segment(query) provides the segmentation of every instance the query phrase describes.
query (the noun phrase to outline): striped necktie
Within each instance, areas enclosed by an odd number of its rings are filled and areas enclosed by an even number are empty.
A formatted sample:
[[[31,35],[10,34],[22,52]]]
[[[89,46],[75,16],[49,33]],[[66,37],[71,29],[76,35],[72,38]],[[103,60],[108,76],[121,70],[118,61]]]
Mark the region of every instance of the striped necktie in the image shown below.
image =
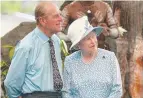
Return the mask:
[[[50,37],[49,41],[50,49],[52,63],[53,69],[53,78],[54,86],[54,90],[58,91],[62,89],[63,85],[63,84],[59,71],[56,59],[55,54],[54,46],[52,41]]]

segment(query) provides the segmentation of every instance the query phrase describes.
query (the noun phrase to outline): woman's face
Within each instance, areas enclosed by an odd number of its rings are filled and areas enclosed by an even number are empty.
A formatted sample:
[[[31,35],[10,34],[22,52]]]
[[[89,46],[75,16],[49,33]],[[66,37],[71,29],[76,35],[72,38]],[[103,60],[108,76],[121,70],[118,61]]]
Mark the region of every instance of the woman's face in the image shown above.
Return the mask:
[[[82,51],[87,53],[91,53],[95,52],[95,51],[97,48],[98,44],[96,36],[97,35],[93,32],[92,32],[89,34],[83,39],[79,42],[79,47]]]

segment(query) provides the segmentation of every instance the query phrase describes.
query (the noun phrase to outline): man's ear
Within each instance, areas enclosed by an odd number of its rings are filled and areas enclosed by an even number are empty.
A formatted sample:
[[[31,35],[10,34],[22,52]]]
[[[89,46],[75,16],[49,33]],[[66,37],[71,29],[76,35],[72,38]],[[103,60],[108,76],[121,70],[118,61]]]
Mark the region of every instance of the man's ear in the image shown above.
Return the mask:
[[[44,26],[46,22],[46,20],[40,17],[39,20],[40,24]]]

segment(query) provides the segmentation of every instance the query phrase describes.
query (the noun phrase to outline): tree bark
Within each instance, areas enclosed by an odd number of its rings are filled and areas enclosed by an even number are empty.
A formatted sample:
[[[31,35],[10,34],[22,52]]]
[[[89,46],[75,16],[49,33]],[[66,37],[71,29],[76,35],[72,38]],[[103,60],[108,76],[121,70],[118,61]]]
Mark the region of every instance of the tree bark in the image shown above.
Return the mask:
[[[120,20],[121,26],[123,26],[128,32],[124,34],[124,36],[116,40],[117,44],[117,56],[120,64],[122,76],[123,86],[123,92],[124,90],[123,97],[121,98],[143,98],[143,93],[142,95],[143,89],[143,1],[114,1],[113,10],[114,10],[117,8],[121,9],[121,15]]]

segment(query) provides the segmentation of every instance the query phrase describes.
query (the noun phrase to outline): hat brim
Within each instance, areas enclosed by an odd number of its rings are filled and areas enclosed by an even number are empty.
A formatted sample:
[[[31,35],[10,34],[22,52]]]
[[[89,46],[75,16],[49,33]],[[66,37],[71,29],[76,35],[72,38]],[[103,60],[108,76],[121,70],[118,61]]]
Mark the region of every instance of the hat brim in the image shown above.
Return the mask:
[[[97,26],[99,27],[94,27],[86,32],[81,38],[73,43],[72,44],[70,48],[70,49],[74,47],[84,38],[89,34],[92,32],[95,32],[96,36],[98,36],[102,33],[103,29],[101,26]],[[78,33],[78,32],[77,31],[77,33]]]
[[[96,33],[96,36],[98,36],[102,33],[103,29],[103,28],[99,26],[100,27],[94,27],[92,31]]]

